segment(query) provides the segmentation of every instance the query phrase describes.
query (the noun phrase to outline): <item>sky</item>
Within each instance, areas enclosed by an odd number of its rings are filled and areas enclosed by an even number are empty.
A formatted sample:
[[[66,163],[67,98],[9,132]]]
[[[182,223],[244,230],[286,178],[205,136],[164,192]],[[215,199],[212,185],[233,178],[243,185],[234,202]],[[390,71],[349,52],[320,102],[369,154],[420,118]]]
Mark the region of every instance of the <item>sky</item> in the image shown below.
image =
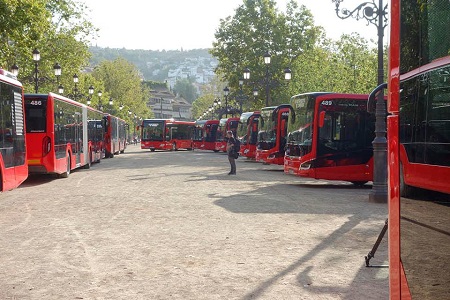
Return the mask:
[[[235,15],[235,10],[244,0],[92,0],[84,0],[89,9],[90,20],[99,31],[97,39],[92,41],[92,45],[102,47],[153,50],[186,50],[204,48],[211,48],[214,40],[214,34],[220,23],[220,19]],[[356,20],[352,18],[342,20],[337,17],[335,11],[335,4],[330,0],[297,0],[298,5],[304,5],[312,12],[316,24],[324,27],[328,37],[337,40],[344,33],[358,32],[367,39],[377,40],[377,30],[375,25],[369,24],[364,20]],[[341,8],[352,10],[365,1],[359,0],[346,0],[341,3]],[[284,11],[288,0],[276,0],[279,10]]]

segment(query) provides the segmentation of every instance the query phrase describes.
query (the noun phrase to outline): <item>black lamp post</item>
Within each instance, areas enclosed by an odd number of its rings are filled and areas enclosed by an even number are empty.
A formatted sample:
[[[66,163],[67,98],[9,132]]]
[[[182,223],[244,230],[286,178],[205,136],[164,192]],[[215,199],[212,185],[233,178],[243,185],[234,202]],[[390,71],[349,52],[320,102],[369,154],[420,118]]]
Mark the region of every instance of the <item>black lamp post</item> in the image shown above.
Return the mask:
[[[243,110],[242,105],[243,107],[243,101],[247,99],[248,98],[244,95],[243,90],[244,78],[240,78],[239,81],[239,93],[237,99],[239,102],[239,111],[242,115]],[[244,77],[245,75],[245,69],[244,71]],[[249,76],[249,73],[248,74]]]
[[[111,97],[110,97],[108,102],[110,113],[114,113],[112,111],[113,102],[113,98]],[[135,115],[136,117],[136,114]]]
[[[38,74],[39,72],[38,67],[38,63],[40,60],[40,52],[35,48],[32,53],[33,57],[33,60],[35,64],[34,73],[35,92],[36,93],[38,93]]]
[[[373,187],[368,200],[375,202],[387,202],[387,151],[386,128],[386,117],[387,111],[383,93],[379,92],[377,99],[375,113],[376,120],[375,127],[375,138],[373,142],[374,162],[374,170]],[[352,11],[345,9],[340,10],[339,7],[343,0],[331,0],[336,6],[336,15],[343,20],[353,16],[357,20],[364,19],[373,24],[377,27],[378,41],[378,86],[382,85],[384,80],[383,57],[383,40],[384,30],[387,25],[387,3],[383,8],[383,0],[378,0],[378,5],[376,5],[375,0],[371,2],[364,2],[359,5]]]
[[[103,111],[103,107],[101,99],[102,93],[102,91],[98,91],[98,94],[97,92],[99,99],[98,106],[98,110]]]
[[[78,88],[77,87],[79,80],[78,76],[76,75],[78,74],[74,74],[73,76],[74,88],[74,94],[73,96],[75,101],[77,101]]]
[[[269,82],[270,78],[269,67],[271,60],[271,56],[269,52],[267,52],[263,55],[264,61],[265,66],[266,64],[265,83],[266,101],[266,106],[268,106],[270,102],[270,87]]]
[[[228,109],[228,100],[229,88],[226,86],[223,90],[225,98],[225,115],[227,119]]]
[[[94,92],[94,88],[91,84],[88,89],[88,93],[89,95],[87,100],[87,104],[89,107],[91,103],[91,99]]]
[[[56,62],[53,67],[54,71],[54,75],[56,76],[57,82],[58,94],[60,90],[60,87],[59,80],[62,73],[62,70],[60,64]]]
[[[266,66],[266,70],[264,78],[262,82],[264,86],[266,95],[266,100],[265,105],[269,107],[270,101],[270,88],[273,87],[280,85],[280,83],[271,79],[271,74],[269,68],[269,66],[271,62],[271,55],[268,51],[263,55],[264,63]],[[292,72],[290,68],[285,68],[284,71],[284,79],[287,81],[291,80],[292,76]],[[248,68],[244,69],[244,79],[249,79],[250,77],[250,71]],[[253,95],[257,97],[258,93],[255,88],[253,91]]]
[[[220,103],[221,105],[220,99],[216,98],[213,103],[213,113],[217,111],[218,107],[220,107]],[[212,115],[212,119],[214,119],[214,115]]]

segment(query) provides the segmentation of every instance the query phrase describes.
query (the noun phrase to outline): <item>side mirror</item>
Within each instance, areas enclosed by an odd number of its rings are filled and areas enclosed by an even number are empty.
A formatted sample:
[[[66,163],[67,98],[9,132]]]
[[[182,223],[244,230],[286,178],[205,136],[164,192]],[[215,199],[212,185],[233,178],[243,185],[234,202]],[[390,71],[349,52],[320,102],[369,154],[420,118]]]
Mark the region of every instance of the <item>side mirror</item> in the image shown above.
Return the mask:
[[[325,113],[326,115],[325,111],[321,111],[319,115],[319,126],[321,129],[324,125],[325,117]]]

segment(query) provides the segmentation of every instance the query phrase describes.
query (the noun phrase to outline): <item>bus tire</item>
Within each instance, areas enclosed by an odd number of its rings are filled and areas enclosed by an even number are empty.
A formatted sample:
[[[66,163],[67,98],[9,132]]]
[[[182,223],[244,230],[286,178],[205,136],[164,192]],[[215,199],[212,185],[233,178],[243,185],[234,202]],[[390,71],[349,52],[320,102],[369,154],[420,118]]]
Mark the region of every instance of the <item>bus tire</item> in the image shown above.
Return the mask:
[[[70,154],[68,154],[66,158],[67,163],[66,172],[60,174],[60,177],[63,178],[68,178],[70,174],[71,168],[71,163]]]
[[[109,153],[109,158],[114,158],[114,153],[110,152],[112,153]]]
[[[155,149],[150,149],[151,152],[155,152]]]
[[[177,147],[175,141],[172,145],[172,151],[177,151]]]
[[[365,185],[368,181],[352,181],[351,183],[356,186],[361,186]]]
[[[399,181],[400,189],[400,196],[403,197],[412,197],[414,193],[414,187],[410,186],[406,184],[404,178],[403,166],[404,165],[400,164],[400,183]]]

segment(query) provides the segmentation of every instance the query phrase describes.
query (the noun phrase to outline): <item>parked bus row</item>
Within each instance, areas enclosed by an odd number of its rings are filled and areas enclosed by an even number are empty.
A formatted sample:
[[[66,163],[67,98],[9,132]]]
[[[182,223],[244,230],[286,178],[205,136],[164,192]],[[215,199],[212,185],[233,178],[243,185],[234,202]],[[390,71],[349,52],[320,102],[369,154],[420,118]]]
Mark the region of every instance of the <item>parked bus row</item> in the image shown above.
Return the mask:
[[[0,69],[0,191],[6,191],[19,186],[31,173],[46,174],[55,174],[61,177],[68,177],[71,171],[79,167],[90,168],[92,163],[97,162],[106,157],[112,157],[116,154],[123,153],[126,147],[127,124],[123,120],[57,94],[24,94],[22,85],[13,74]]]

